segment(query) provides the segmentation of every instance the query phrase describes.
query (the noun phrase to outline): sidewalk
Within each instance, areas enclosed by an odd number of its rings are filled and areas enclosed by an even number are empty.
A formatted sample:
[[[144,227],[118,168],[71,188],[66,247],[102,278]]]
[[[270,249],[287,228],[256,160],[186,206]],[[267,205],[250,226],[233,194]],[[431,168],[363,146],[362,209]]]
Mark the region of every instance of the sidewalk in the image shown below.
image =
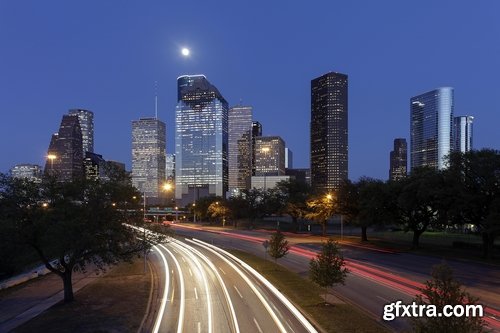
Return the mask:
[[[47,275],[8,289],[0,291],[0,333],[8,332],[35,317],[41,313],[64,299],[62,278],[52,273]],[[93,271],[89,270],[86,274],[80,273],[73,273],[73,289],[74,293],[101,276],[103,274],[97,275]]]

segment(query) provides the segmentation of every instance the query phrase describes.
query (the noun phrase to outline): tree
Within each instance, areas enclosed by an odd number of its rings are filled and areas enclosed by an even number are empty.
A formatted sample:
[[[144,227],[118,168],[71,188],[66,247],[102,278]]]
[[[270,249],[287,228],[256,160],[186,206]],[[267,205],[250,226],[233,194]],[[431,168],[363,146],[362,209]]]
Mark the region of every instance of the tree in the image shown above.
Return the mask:
[[[449,167],[445,174],[447,176],[448,182],[452,184],[453,190],[449,196],[451,203],[450,214],[454,222],[461,223],[468,223],[476,225],[483,241],[483,256],[489,259],[492,255],[494,241],[500,234],[500,152],[495,150],[484,149],[477,151],[472,151],[465,153],[452,153],[449,158]]]
[[[124,224],[144,225],[137,201],[139,194],[131,185],[130,180],[126,175],[105,181],[94,181],[83,179],[78,179],[71,182],[60,182],[53,178],[45,178],[42,183],[36,183],[23,179],[18,179],[2,176],[0,183],[0,224],[3,232],[9,232],[10,241],[20,244],[25,244],[32,248],[47,268],[62,279],[64,287],[64,298],[67,303],[73,300],[72,273],[78,271],[84,271],[91,266],[97,271],[105,270],[107,266],[122,261],[130,261],[135,254],[143,252],[151,246],[151,242],[163,241],[163,236],[155,237],[149,236],[149,243],[140,239],[142,234]]]
[[[325,288],[325,302],[328,289],[338,283],[345,284],[345,279],[349,270],[345,266],[345,262],[337,242],[333,241],[333,239],[329,239],[327,242],[323,243],[321,251],[315,258],[311,259],[309,273],[311,280],[323,288]]]
[[[222,222],[222,225],[225,226],[226,218],[229,215],[230,211],[229,209],[223,201],[217,201],[212,203],[211,203],[209,207],[208,208],[208,214],[213,218],[220,218]]]
[[[338,202],[335,193],[328,193],[328,194],[313,198],[308,200],[306,204],[309,210],[309,212],[304,216],[307,218],[317,222],[322,226],[322,235],[326,237],[326,229],[327,221],[338,211]]]
[[[213,203],[218,201],[222,201],[223,199],[222,197],[218,197],[206,196],[208,197],[203,197],[196,200],[195,205],[193,208],[193,211],[199,219],[200,221],[205,220],[211,216],[208,212],[208,207]]]
[[[298,219],[304,217],[306,212],[306,205],[305,203],[310,192],[310,187],[306,183],[291,179],[292,180],[282,181],[277,183],[276,188],[277,192],[281,194],[282,201],[281,208],[281,213],[289,215],[292,219],[292,228],[295,233],[298,229]]]
[[[405,231],[413,231],[412,247],[415,249],[419,247],[419,240],[421,235],[431,226],[437,226],[446,223],[447,212],[446,202],[447,204],[446,195],[447,191],[442,172],[431,168],[418,168],[412,171],[411,175],[400,181],[394,183],[392,188],[398,192],[397,203],[397,216]]]
[[[452,269],[444,263],[433,267],[432,274],[432,279],[425,282],[425,287],[419,290],[423,293],[417,296],[415,301],[418,305],[431,304],[436,306],[436,313],[442,313],[445,305],[460,305],[467,304],[472,305],[477,304],[478,299],[463,291],[459,282],[454,279]],[[416,332],[423,333],[429,332],[456,333],[483,332],[484,323],[481,317],[468,317],[464,316],[460,317],[430,317],[412,318],[411,322],[413,327]]]
[[[274,258],[276,263],[278,259],[284,256],[288,253],[290,247],[288,241],[286,240],[284,235],[278,230],[271,237],[269,241],[269,246],[267,250],[270,256]]]

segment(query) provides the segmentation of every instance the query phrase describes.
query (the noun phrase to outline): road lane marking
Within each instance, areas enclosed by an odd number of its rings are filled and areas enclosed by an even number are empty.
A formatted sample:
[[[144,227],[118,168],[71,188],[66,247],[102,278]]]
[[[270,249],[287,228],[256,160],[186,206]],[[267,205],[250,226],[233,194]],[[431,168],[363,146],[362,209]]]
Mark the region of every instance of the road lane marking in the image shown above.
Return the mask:
[[[178,261],[175,257],[172,252],[167,249],[164,245],[160,244],[159,244],[172,258],[177,268],[179,277],[181,293],[180,301],[180,305],[178,321],[177,333],[182,333],[183,329],[184,316],[185,308],[185,292],[184,279],[182,271],[180,265]]]
[[[190,268],[189,267],[189,271],[191,278],[193,275],[193,274]]]
[[[179,254],[179,252],[174,249],[172,249],[175,253]]]
[[[207,305],[208,319],[208,333],[212,333],[212,327],[213,317],[211,301],[210,290],[208,284],[208,280],[201,264],[199,260],[189,251],[187,247],[181,246],[176,242],[171,242],[172,246],[176,246],[178,249],[180,251],[191,258],[200,272],[205,290],[206,290]],[[183,258],[185,257],[180,257]]]
[[[287,333],[285,328],[267,301],[262,294],[258,291],[256,287],[253,283],[236,265],[221,254],[213,249],[212,246],[205,246],[208,244],[201,241],[196,240],[196,242],[186,239],[188,242],[192,242],[197,244],[197,245],[202,247],[213,253],[223,260],[237,272],[255,293],[269,314],[272,318],[281,333]]]
[[[220,271],[225,275],[226,275],[226,272],[220,267],[219,266]]]
[[[183,258],[185,257],[181,257],[182,261],[185,262],[187,261]]]
[[[194,238],[193,240],[187,240],[190,242],[196,243],[203,247],[213,249],[212,252],[216,253],[227,262],[231,264],[232,268],[237,267],[224,257],[228,257],[235,261],[249,272],[270,290],[294,315],[299,321],[305,329],[306,328],[309,332],[318,332],[312,325],[288,299],[273,285],[259,273],[257,271],[240,259],[226,251],[217,247],[202,241]],[[256,292],[257,296],[260,295]]]
[[[198,295],[196,286],[195,288],[194,286],[195,298],[196,299],[198,300]]]
[[[231,298],[228,291],[226,286],[221,276],[212,261],[198,250],[184,242],[182,242],[182,249],[190,249],[190,251],[200,257],[212,270],[216,276],[219,283],[222,287],[226,301],[230,310],[231,316],[233,320],[233,328],[235,333],[240,333],[238,321],[236,316],[235,309],[232,303]],[[180,243],[180,241],[176,241]]]
[[[201,322],[198,322],[197,325],[197,329],[198,333],[201,333]]]
[[[242,295],[236,286],[234,284],[234,288],[240,297],[241,298],[243,299],[243,296]]]
[[[253,320],[259,332],[259,333],[263,333],[263,332],[255,317],[254,316]]]
[[[161,303],[157,318],[156,319],[153,330],[153,333],[158,333],[159,329],[165,310],[168,293],[169,285],[170,281],[168,271],[168,266],[166,258],[164,254],[158,249],[156,245],[153,246],[157,251],[160,255],[164,265],[165,269],[165,273],[166,279],[165,277],[164,294]],[[172,294],[173,296],[173,291]]]

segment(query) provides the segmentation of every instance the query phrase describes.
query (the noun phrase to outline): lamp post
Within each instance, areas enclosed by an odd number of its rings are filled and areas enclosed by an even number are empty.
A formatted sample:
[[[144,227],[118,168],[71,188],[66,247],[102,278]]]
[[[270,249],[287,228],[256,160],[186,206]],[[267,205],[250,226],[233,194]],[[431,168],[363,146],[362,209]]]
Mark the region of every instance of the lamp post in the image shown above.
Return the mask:
[[[178,208],[176,205],[175,210],[175,219],[177,223],[178,221]]]
[[[193,222],[196,223],[196,215],[195,208],[196,204],[194,203],[192,204],[193,210]]]

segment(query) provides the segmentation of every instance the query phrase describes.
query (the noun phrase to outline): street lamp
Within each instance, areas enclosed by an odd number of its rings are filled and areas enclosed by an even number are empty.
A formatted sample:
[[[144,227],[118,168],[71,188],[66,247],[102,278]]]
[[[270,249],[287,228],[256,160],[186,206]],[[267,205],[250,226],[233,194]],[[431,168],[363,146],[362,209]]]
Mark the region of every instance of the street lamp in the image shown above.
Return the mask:
[[[340,226],[341,242],[343,239],[343,217],[341,213],[340,215]],[[326,196],[327,201],[330,202],[333,198],[332,194],[330,193],[329,192]]]
[[[53,170],[53,165],[54,161],[57,157],[57,155],[50,153],[46,156],[48,157],[46,158],[50,160],[51,170],[52,172]]]
[[[175,210],[175,217],[177,223],[178,220],[178,208],[176,205]]]
[[[193,210],[193,222],[196,223],[196,215],[195,208],[196,204],[194,203],[192,204]]]

